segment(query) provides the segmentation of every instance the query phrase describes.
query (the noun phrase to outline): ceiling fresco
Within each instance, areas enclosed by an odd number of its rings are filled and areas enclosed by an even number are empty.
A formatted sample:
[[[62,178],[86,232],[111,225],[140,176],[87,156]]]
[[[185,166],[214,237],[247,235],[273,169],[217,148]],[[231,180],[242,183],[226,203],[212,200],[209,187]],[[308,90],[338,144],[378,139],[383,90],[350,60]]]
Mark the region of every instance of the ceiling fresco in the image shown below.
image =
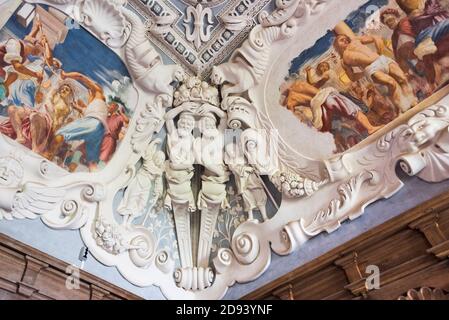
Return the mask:
[[[411,109],[446,85],[449,79],[445,70],[448,65],[444,62],[449,52],[444,46],[446,34],[442,31],[445,27],[443,23],[434,30],[426,24],[414,26],[412,18],[407,18],[406,13],[395,0],[372,0],[351,13],[346,19],[338,24],[323,37],[317,40],[316,44],[299,55],[291,61],[286,81],[281,85],[281,105],[297,116],[300,122],[316,129],[320,132],[332,134],[336,147],[334,152],[339,153],[352,147]],[[444,23],[449,5],[443,1],[426,19],[441,17]],[[435,45],[437,63],[428,60],[428,45],[424,43],[427,32]],[[408,25],[413,31],[407,32],[401,29],[408,19],[412,22]],[[414,42],[412,48],[407,48],[412,42],[412,32],[416,33],[419,42]],[[360,42],[347,41],[353,38]]]
[[[339,231],[343,238],[367,228],[357,222],[367,207],[404,190],[404,174],[432,185],[429,192],[449,178],[449,108],[447,76],[449,6],[444,0],[348,0],[343,7],[338,0],[204,0],[200,1],[136,0],[15,0],[0,3],[0,227],[17,235],[18,220],[35,220],[63,235],[75,230],[96,261],[118,272],[131,286],[158,289],[167,299],[221,299],[236,283],[261,282],[272,265],[310,248],[317,254],[315,239]],[[368,209],[369,221],[374,224],[373,212]]]

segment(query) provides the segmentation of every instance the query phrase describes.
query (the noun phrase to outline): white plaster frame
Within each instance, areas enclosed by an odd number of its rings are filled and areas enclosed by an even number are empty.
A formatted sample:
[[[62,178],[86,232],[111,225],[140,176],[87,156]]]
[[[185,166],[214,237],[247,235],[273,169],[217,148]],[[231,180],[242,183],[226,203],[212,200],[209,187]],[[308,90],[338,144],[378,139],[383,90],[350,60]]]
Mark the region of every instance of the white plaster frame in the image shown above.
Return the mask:
[[[282,142],[279,155],[280,170],[270,175],[275,184],[286,177],[309,183],[312,188],[296,199],[291,192],[292,184],[283,185],[284,194],[280,210],[271,220],[257,224],[250,222],[243,223],[234,234],[231,249],[221,249],[213,263],[216,274],[213,286],[201,291],[189,292],[177,287],[173,278],[174,266],[165,252],[154,252],[150,233],[136,228],[124,230],[113,221],[112,204],[115,194],[129,182],[132,170],[157,132],[163,127],[165,108],[171,105],[173,91],[170,84],[180,69],[176,66],[165,66],[149,42],[145,40],[145,26],[136,16],[125,8],[123,0],[57,0],[36,1],[30,3],[43,3],[56,7],[74,18],[121,57],[129,69],[137,93],[130,103],[138,104],[125,138],[115,156],[103,171],[91,174],[79,173],[70,174],[5,137],[0,136],[0,164],[17,169],[17,177],[1,186],[0,217],[12,220],[16,218],[40,218],[48,226],[55,229],[79,229],[82,239],[93,255],[103,264],[116,267],[127,280],[138,286],[158,286],[168,299],[218,299],[224,296],[228,288],[237,282],[249,282],[259,277],[270,266],[271,250],[283,256],[290,253],[320,232],[331,232],[340,227],[341,222],[360,216],[367,205],[379,199],[393,196],[403,185],[394,172],[399,161],[406,170],[428,181],[437,181],[449,178],[449,167],[441,166],[449,155],[449,97],[445,97],[449,90],[444,90],[436,94],[427,102],[428,108],[415,108],[354,148],[332,159],[316,161],[301,155]],[[255,80],[241,79],[251,101],[246,107],[253,120],[253,129],[276,129],[267,117],[266,90],[274,78],[279,52],[287,52],[292,57],[303,49],[309,48],[324,32],[367,1],[363,0],[348,0],[343,7],[339,0],[276,0],[279,10],[272,20],[261,19],[262,25],[251,32],[249,41],[258,42],[257,33],[271,27],[280,29],[284,36],[265,44],[270,62]],[[124,251],[114,252],[98,245],[95,240],[96,222],[100,216],[105,224],[110,224],[117,237],[117,247]],[[46,211],[41,211],[23,197],[29,191],[51,195],[52,199],[46,201]],[[128,248],[126,243],[144,243],[148,250]],[[237,123],[241,119],[229,109],[230,123]],[[242,47],[252,44],[246,41]],[[418,139],[423,133],[426,137]]]

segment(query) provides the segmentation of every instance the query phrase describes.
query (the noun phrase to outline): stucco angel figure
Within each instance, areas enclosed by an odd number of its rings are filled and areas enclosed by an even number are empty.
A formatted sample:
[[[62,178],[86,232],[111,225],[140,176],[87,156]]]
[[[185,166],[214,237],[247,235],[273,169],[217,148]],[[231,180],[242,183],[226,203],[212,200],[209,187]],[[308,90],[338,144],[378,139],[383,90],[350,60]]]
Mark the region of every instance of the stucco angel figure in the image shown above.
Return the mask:
[[[146,212],[153,209],[157,202],[161,200],[163,193],[163,175],[165,159],[165,153],[157,149],[157,148],[161,141],[157,139],[150,143],[143,157],[143,162],[141,167],[137,172],[126,190],[122,201],[119,206],[118,213],[124,217],[123,224],[126,225],[130,225],[133,220],[141,216]]]
[[[253,221],[258,221],[254,217],[253,210],[257,208],[260,212],[264,221],[268,220],[266,205],[268,199],[265,190],[262,180],[257,174],[254,167],[248,164],[238,146],[233,143],[231,143],[226,146],[226,160],[229,168],[234,175],[238,194],[242,196],[245,211],[248,212],[248,220]]]

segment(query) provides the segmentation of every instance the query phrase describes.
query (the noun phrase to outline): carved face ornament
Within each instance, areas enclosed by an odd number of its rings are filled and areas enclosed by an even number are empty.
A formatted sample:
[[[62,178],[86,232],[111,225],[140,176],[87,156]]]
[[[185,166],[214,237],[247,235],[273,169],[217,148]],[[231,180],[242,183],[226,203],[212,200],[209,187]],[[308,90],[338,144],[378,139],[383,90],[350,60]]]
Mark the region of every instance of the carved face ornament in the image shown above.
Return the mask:
[[[428,118],[416,122],[412,124],[401,134],[401,138],[403,141],[403,145],[405,146],[404,151],[412,152],[416,152],[430,142],[434,140],[434,139],[444,128],[448,126],[447,122],[443,120],[432,118]]]
[[[183,115],[182,113],[178,122],[178,132],[181,136],[185,136],[191,133],[192,131],[195,127],[195,120],[193,116],[189,114],[183,113]]]
[[[212,84],[216,85],[220,85],[224,82],[223,77],[219,69],[215,67],[214,67],[212,71],[211,78],[211,80]]]
[[[15,159],[11,157],[0,158],[0,185],[8,186],[10,187],[14,186],[18,186],[23,177],[23,169],[19,162]]]

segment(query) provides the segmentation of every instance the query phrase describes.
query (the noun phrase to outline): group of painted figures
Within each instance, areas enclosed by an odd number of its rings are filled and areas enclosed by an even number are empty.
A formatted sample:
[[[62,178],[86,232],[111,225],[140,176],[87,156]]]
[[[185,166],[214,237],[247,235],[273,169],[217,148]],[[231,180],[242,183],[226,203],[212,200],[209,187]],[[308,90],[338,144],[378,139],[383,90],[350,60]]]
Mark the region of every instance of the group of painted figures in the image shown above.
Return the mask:
[[[80,164],[84,165],[91,171],[97,170],[100,161],[107,163],[115,152],[119,140],[129,121],[124,104],[118,99],[108,98],[100,85],[84,74],[77,72],[64,72],[61,61],[54,57],[38,15],[34,21],[31,32],[23,39],[11,38],[0,44],[0,99],[1,103],[0,132],[48,159],[72,171],[76,170]]]
[[[346,22],[341,22],[334,29],[334,56],[336,63],[332,64],[329,58],[319,61],[314,69],[310,65],[305,68],[305,80],[298,78],[290,82],[284,93],[282,103],[302,121],[322,132],[332,132],[339,152],[343,151],[357,143],[414,106],[448,82],[447,71],[449,67],[449,13],[446,7],[437,0],[395,0],[397,6],[384,8],[380,14],[380,22],[393,32],[390,39],[366,32],[357,36]],[[346,123],[346,129],[354,133],[343,137],[342,133]],[[341,74],[345,75],[349,79],[348,83],[343,83]],[[335,126],[336,115],[340,121],[340,126]],[[337,74],[337,69],[343,72]]]

